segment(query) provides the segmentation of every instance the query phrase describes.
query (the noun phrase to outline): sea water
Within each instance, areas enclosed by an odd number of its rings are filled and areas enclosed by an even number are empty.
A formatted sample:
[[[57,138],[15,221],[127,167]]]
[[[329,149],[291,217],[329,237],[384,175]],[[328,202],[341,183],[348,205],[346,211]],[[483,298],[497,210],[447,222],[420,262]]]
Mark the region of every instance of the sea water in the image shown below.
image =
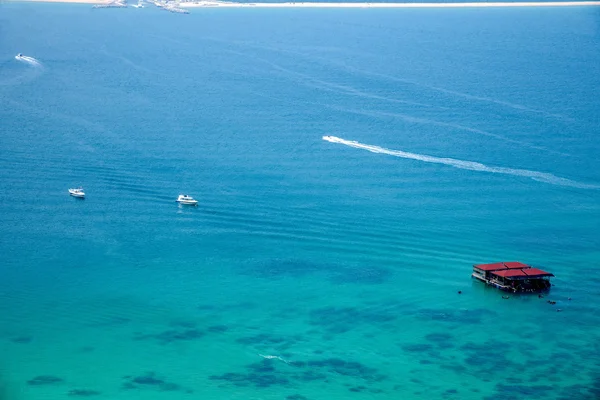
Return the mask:
[[[117,399],[596,399],[600,394],[600,235],[600,95],[600,15],[595,8],[443,9],[192,9],[191,15],[177,15],[154,9],[92,9],[87,5],[1,3],[0,9],[0,398],[13,400],[91,397]],[[531,264],[556,274],[551,291],[545,295],[507,296],[470,278],[472,264],[514,260]],[[182,207],[174,201],[181,192],[199,199],[199,207]],[[85,201],[69,197],[66,189],[82,185],[86,193]],[[36,62],[14,59],[19,52]]]

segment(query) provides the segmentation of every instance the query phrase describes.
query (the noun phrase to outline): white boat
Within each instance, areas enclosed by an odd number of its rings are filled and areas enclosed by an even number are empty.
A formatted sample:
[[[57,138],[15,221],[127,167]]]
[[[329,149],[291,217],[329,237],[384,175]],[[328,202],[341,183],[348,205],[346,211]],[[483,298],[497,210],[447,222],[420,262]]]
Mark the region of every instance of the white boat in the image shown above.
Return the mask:
[[[197,205],[198,203],[199,202],[192,197],[188,195],[180,194],[177,199],[176,202],[186,205]]]
[[[84,198],[85,196],[85,192],[84,194],[83,188],[71,188],[73,189],[68,189],[69,194],[74,197],[80,198]]]
[[[19,60],[23,58],[24,57],[22,53],[18,53],[15,57],[18,61]]]

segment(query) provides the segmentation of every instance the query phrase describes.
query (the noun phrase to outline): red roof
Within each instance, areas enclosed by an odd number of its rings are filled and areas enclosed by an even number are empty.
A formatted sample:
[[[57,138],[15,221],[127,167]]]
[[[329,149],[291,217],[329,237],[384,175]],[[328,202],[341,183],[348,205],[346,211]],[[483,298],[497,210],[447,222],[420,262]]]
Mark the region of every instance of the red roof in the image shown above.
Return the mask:
[[[506,266],[502,263],[493,263],[489,264],[484,264],[474,265],[474,267],[484,271],[490,271],[501,270],[506,269]]]
[[[554,275],[548,272],[535,268],[529,268],[524,270],[527,276],[554,276]]]
[[[519,269],[530,268],[530,266],[522,263],[520,262],[503,262],[504,265],[509,269]]]
[[[492,272],[495,275],[503,277],[511,277],[524,276],[528,276],[523,270],[517,269],[508,269],[504,270]]]

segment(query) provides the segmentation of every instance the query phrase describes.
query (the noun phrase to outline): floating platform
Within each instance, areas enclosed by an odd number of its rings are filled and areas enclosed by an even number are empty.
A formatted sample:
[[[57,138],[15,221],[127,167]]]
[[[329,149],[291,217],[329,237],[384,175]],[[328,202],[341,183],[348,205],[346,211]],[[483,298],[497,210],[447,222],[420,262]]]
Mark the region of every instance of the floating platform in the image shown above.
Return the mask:
[[[554,276],[553,274],[520,262],[511,261],[513,262],[500,262],[488,264],[483,264],[473,265],[473,270],[472,277],[488,284],[502,290],[515,293],[532,293],[550,290],[551,285],[549,278]]]

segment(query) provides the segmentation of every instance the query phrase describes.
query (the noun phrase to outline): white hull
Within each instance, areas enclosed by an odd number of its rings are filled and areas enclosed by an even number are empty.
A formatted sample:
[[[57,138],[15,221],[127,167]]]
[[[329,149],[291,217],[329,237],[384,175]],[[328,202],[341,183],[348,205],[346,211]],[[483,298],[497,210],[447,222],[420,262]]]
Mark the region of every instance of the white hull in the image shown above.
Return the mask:
[[[197,205],[198,203],[198,201],[194,200],[190,201],[186,200],[177,200],[178,203],[185,205]]]
[[[85,197],[85,193],[82,191],[78,189],[69,189],[69,192],[70,196],[78,198],[83,198]]]
[[[189,205],[196,206],[198,203],[199,202],[192,197],[188,195],[182,194],[180,194],[177,199],[176,202],[177,202],[184,205]]]

